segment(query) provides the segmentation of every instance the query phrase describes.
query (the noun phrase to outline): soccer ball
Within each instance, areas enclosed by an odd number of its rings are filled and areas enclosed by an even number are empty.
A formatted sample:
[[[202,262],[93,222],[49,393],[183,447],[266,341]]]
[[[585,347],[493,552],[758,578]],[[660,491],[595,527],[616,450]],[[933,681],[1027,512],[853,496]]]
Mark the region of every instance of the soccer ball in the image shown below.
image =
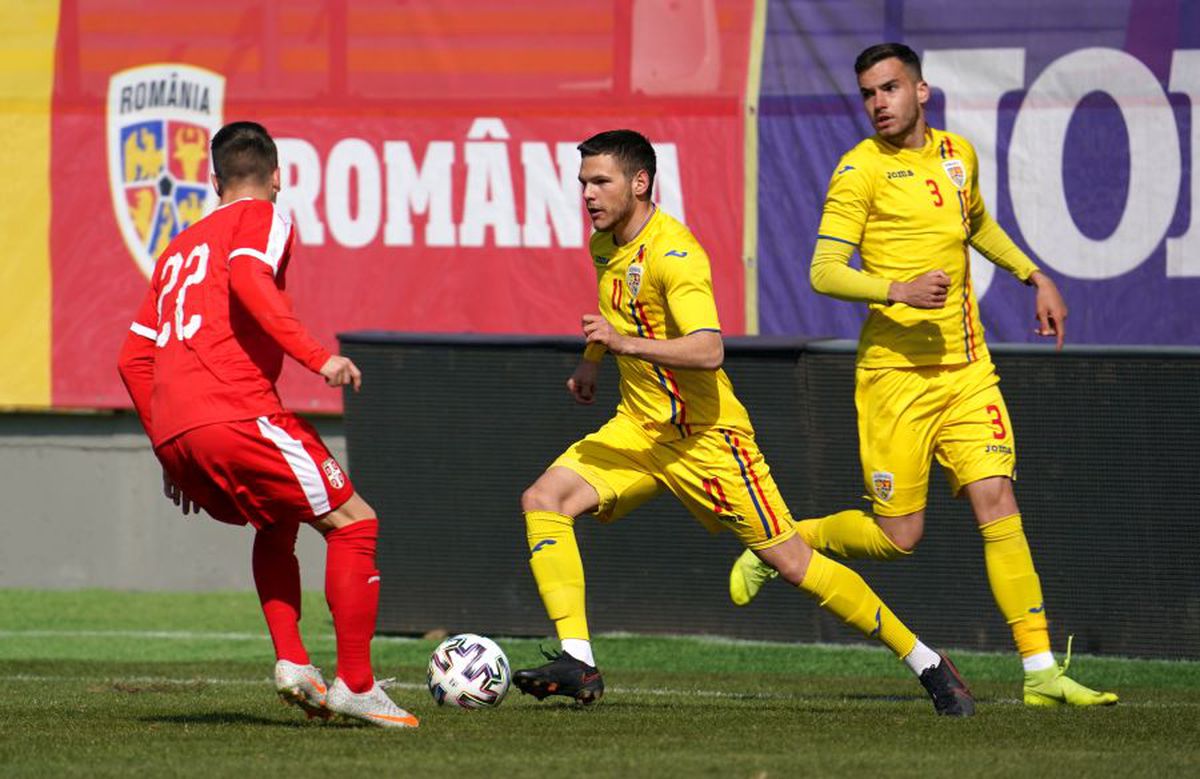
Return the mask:
[[[510,686],[511,672],[506,655],[496,643],[486,637],[465,633],[446,638],[433,652],[429,662],[427,682],[431,694],[438,706],[448,704],[470,709],[496,707],[502,702]]]

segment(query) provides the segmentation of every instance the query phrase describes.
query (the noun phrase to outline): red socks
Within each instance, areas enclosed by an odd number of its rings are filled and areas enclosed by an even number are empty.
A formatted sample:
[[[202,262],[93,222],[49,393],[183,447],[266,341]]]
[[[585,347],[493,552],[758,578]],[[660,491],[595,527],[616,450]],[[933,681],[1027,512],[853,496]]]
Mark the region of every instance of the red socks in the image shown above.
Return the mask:
[[[337,642],[337,676],[342,679],[353,693],[367,692],[375,683],[370,657],[370,644],[375,630],[379,596],[379,574],[375,561],[378,520],[368,518],[325,534],[327,545],[326,574],[326,598],[333,618]]]
[[[300,665],[307,665],[310,661],[300,636],[298,624],[301,616],[301,587],[299,565],[294,553],[299,524],[271,525],[257,531],[253,542],[252,567],[256,587],[271,638],[274,644],[277,659],[287,660]]]

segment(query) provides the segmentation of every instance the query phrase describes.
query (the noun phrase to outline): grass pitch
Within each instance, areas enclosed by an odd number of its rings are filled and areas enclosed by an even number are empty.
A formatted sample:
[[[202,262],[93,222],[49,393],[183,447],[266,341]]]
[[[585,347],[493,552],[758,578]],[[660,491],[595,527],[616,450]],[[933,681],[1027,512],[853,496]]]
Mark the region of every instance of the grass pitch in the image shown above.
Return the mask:
[[[298,709],[281,706],[271,687],[272,653],[253,594],[0,591],[0,673],[8,693],[0,699],[0,776],[289,776],[654,776],[788,777],[793,776],[1175,776],[1200,774],[1200,663],[1076,657],[1072,670],[1078,680],[1121,693],[1122,704],[1102,710],[1029,710],[1019,704],[1019,666],[1014,656],[955,652],[954,658],[979,699],[978,716],[964,721],[937,718],[916,681],[884,650],[679,638],[599,637],[595,645],[607,686],[605,700],[589,709],[555,701],[537,702],[514,691],[499,709],[475,713],[436,707],[424,687],[425,665],[435,641],[379,638],[374,645],[377,675],[398,677],[393,696],[423,719],[419,730],[396,732],[347,723],[308,723]],[[305,635],[316,664],[332,672],[334,644],[328,614],[319,595],[306,595]],[[536,641],[497,639],[516,668],[539,662]]]

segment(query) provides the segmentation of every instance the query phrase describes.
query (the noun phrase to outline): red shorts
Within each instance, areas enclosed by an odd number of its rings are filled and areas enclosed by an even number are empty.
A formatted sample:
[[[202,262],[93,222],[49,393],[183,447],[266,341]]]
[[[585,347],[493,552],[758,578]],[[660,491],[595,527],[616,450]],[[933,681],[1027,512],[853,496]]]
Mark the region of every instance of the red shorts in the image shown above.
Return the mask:
[[[288,412],[253,419],[211,424],[189,430],[160,445],[155,451],[166,472],[186,496],[218,521],[239,525],[250,524],[257,528],[278,523],[312,521],[343,505],[355,493],[352,483],[310,424]]]

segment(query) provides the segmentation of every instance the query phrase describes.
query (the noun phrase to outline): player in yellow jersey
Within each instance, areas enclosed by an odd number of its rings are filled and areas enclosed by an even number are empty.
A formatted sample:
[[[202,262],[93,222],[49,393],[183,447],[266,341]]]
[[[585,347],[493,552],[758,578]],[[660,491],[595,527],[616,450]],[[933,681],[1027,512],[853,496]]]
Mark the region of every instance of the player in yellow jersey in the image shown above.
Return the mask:
[[[604,687],[591,647],[585,610],[584,572],[572,525],[580,514],[594,513],[602,523],[615,521],[663,490],[673,493],[709,531],[728,529],[778,574],[857,630],[886,644],[919,678],[941,715],[970,716],[974,700],[949,660],[921,643],[854,571],[812,550],[798,535],[755,441],[751,423],[722,368],[724,352],[707,255],[686,227],[653,205],[650,197],[655,171],[655,150],[643,136],[627,129],[597,134],[580,145],[583,195],[595,232],[589,244],[598,279],[600,313],[583,315],[582,324],[588,347],[566,386],[578,403],[593,403],[599,363],[606,351],[614,355],[620,374],[620,401],[614,417],[599,430],[568,448],[522,495],[532,571],[549,617],[554,621],[563,652],[547,655],[549,663],[514,673],[517,688],[540,699],[563,694],[587,705],[602,697]]]
[[[855,64],[861,96],[876,133],[842,156],[830,182],[810,271],[814,290],[840,299],[871,304],[861,335],[856,365],[856,395],[861,459],[866,487],[873,501],[874,517],[856,509],[797,523],[798,532],[811,547],[845,558],[895,559],[909,555],[922,537],[930,466],[935,456],[945,470],[955,494],[966,494],[980,527],[989,582],[998,605],[1010,627],[1024,666],[1024,703],[1031,705],[1105,705],[1117,702],[1116,694],[1093,691],[1064,675],[1070,658],[1059,668],[1051,651],[1042,594],[1013,491],[1015,456],[1012,426],[986,346],[970,276],[969,246],[1036,289],[1037,332],[1063,343],[1066,306],[1053,281],[1035,266],[988,213],[978,189],[976,154],[965,138],[927,126],[923,110],[929,94],[916,53],[903,44],[880,44],[862,51]],[[744,554],[730,573],[731,597],[743,606],[775,572]],[[855,247],[863,260],[861,272],[847,264]]]

